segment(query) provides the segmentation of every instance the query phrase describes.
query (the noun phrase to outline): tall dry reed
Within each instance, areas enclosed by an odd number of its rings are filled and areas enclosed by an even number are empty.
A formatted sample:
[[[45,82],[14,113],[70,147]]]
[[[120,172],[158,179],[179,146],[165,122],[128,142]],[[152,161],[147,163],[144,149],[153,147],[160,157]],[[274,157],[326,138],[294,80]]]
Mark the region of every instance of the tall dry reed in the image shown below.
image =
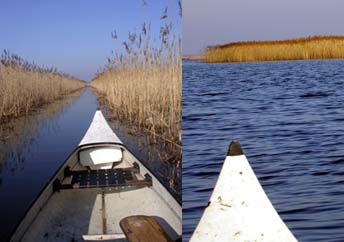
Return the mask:
[[[63,97],[63,95],[73,92],[85,86],[84,82],[79,81],[68,75],[59,72],[53,68],[42,68],[34,64],[28,62],[24,60],[17,55],[4,51],[1,56],[0,71],[0,121],[3,122],[7,121],[11,118],[27,114],[31,111],[55,100]]]
[[[316,37],[303,38],[279,41],[258,41],[230,43],[230,44],[208,47],[205,53],[206,62],[248,62],[271,61],[294,60],[330,59],[340,58],[344,58],[344,37],[340,36],[314,36]]]
[[[96,77],[91,83],[94,88],[104,95],[106,104],[109,108],[115,118],[139,129],[144,129],[169,141],[176,143],[181,144],[181,101],[182,95],[181,86],[182,80],[181,73],[182,69],[180,43],[180,39],[177,35],[172,21],[167,18],[167,8],[161,17],[163,25],[160,29],[160,37],[159,44],[155,43],[151,38],[151,31],[150,26],[144,23],[142,29],[139,33],[129,33],[128,40],[123,43],[124,50],[115,54],[108,60],[108,64]],[[112,38],[117,40],[117,35],[114,31]]]

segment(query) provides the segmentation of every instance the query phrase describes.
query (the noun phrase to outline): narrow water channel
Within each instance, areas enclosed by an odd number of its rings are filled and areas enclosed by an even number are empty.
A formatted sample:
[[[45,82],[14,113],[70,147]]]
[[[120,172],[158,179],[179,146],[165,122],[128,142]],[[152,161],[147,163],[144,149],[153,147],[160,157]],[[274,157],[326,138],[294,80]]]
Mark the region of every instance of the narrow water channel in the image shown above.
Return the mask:
[[[54,173],[67,157],[74,149],[86,131],[97,107],[97,102],[95,97],[88,88],[87,90],[70,102],[56,104],[62,106],[54,113],[50,114],[51,110],[55,108],[50,105],[42,110],[44,120],[36,119],[30,123],[32,127],[23,127],[26,129],[34,129],[27,134],[27,130],[21,130],[28,135],[20,136],[19,146],[4,143],[1,145],[13,150],[7,152],[8,156],[6,160],[2,160],[0,174],[1,181],[0,186],[0,235],[1,241],[6,241],[11,232],[24,214],[27,209],[44,186]],[[25,122],[25,120],[16,120],[19,126],[21,122]],[[42,115],[41,113],[34,116]]]

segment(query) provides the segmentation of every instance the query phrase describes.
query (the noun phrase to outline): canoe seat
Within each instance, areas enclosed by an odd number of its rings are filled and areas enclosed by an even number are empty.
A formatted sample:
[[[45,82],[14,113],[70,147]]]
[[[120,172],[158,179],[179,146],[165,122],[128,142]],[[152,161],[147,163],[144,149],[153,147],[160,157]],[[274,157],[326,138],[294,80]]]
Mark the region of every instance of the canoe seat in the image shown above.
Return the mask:
[[[67,189],[93,188],[114,187],[137,187],[135,188],[150,186],[152,185],[152,181],[150,176],[146,173],[145,179],[139,180],[136,176],[138,171],[136,166],[128,168],[107,169],[97,170],[87,170],[71,171],[65,172],[65,178],[63,182],[55,182],[55,186],[54,190]]]
[[[141,215],[137,215],[135,216],[131,216],[124,218],[120,221],[120,226],[127,239],[128,242],[173,242],[173,241],[164,230],[160,225],[153,217]]]
[[[79,153],[79,161],[81,165],[85,167],[89,167],[91,170],[106,169],[111,169],[114,165],[122,162],[123,156],[123,152],[121,148],[119,147],[93,147],[95,148],[91,148],[81,149]]]

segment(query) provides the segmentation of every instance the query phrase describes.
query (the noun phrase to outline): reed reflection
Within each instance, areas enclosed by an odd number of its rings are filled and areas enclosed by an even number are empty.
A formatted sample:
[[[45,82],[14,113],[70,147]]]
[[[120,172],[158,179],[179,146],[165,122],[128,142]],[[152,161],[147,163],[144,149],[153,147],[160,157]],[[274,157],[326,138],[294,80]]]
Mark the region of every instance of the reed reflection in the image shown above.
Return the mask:
[[[79,89],[78,91],[65,97],[65,98],[48,105],[38,111],[32,113],[32,114],[20,117],[4,123],[0,124],[0,187],[2,183],[2,179],[1,175],[5,169],[9,171],[11,175],[15,175],[16,172],[24,169],[25,164],[25,160],[29,159],[33,149],[35,149],[35,141],[39,136],[42,129],[47,129],[53,132],[56,130],[56,123],[57,117],[63,113],[65,109],[69,107],[72,102],[84,91]]]

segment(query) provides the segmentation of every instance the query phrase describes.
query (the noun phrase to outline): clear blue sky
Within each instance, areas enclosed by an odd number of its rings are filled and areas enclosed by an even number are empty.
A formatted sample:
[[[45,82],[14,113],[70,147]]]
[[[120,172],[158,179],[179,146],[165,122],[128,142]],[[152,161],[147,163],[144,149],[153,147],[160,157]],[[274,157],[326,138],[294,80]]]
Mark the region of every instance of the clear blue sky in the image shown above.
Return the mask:
[[[127,39],[128,31],[140,31],[144,20],[151,21],[153,31],[158,34],[161,24],[160,17],[165,7],[169,4],[169,0],[146,0],[147,4],[144,8],[142,0],[60,0],[56,1],[42,0],[1,0],[0,7],[0,27],[1,31],[0,50],[6,49],[40,65],[55,66],[60,70],[87,81],[91,80],[96,71],[106,63],[106,57],[111,56],[111,50],[122,48],[121,43]],[[113,30],[117,30],[119,40],[116,45],[110,37]],[[179,29],[181,24],[179,20]]]
[[[271,40],[310,36],[311,35],[344,35],[344,0],[183,0],[183,54],[197,54],[208,45],[220,44],[237,41],[260,40]]]

